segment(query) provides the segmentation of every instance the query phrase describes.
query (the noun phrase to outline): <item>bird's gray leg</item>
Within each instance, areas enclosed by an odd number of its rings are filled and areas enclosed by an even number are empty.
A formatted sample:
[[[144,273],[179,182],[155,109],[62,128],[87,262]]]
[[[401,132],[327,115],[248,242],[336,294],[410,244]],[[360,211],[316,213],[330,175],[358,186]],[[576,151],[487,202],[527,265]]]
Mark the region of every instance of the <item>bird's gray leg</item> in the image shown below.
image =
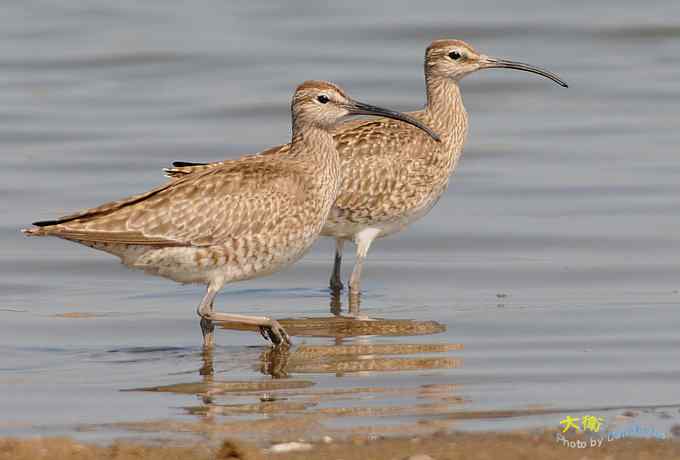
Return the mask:
[[[358,233],[355,237],[354,240],[357,246],[356,255],[356,261],[350,278],[349,287],[349,309],[351,314],[357,314],[359,309],[360,287],[360,281],[364,260],[371,245],[372,241],[376,238],[379,233],[379,229],[367,228]]]
[[[342,255],[344,240],[339,238],[336,241],[336,245],[334,261],[333,270],[330,279],[330,289],[336,292],[341,291],[344,287],[341,280],[341,271]]]
[[[229,322],[258,326],[263,336],[272,342],[275,346],[282,345],[290,345],[291,341],[289,336],[280,324],[275,320],[267,317],[259,316],[252,316],[214,312],[213,307],[214,299],[219,289],[209,285],[207,292],[198,308],[198,313],[201,318],[201,326],[203,333],[204,339],[203,343],[205,348],[211,348],[214,344],[214,321]]]
[[[217,294],[218,290],[208,285],[208,289],[197,310],[198,314],[201,318],[200,324],[203,337],[203,345],[204,349],[208,349],[214,347],[214,329],[215,327],[212,321],[207,317],[213,310],[213,305],[215,297]]]
[[[272,342],[275,346],[284,345],[288,346],[292,344],[290,337],[282,326],[275,320],[268,317],[220,313],[218,312],[212,312],[207,316],[211,321],[230,322],[248,325],[258,326],[263,336]]]

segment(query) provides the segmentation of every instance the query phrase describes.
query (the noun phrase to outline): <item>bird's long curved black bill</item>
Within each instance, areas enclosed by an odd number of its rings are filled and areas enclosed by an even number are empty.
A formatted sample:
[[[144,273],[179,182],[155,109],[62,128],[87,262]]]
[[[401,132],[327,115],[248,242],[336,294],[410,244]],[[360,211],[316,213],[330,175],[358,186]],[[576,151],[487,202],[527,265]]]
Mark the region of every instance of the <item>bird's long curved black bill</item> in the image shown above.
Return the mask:
[[[347,107],[350,115],[363,115],[380,116],[389,118],[407,123],[420,129],[427,133],[430,137],[439,142],[441,140],[439,135],[427,126],[409,115],[387,109],[382,108],[356,101],[351,101]]]
[[[544,69],[520,62],[493,58],[488,58],[482,66],[484,68],[506,68],[519,70],[534,73],[545,77],[566,88],[568,87],[567,83],[555,74]]]

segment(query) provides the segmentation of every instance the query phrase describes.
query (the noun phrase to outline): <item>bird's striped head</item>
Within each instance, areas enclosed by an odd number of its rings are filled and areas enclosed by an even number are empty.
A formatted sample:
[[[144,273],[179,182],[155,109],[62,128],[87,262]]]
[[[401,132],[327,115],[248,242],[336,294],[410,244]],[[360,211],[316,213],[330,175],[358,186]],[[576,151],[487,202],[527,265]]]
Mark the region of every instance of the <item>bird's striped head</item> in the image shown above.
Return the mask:
[[[425,71],[427,79],[448,78],[457,81],[465,76],[478,70],[492,68],[507,68],[526,71],[540,75],[552,80],[562,86],[567,87],[567,84],[556,75],[546,70],[520,62],[494,58],[477,52],[474,48],[462,40],[446,39],[432,41],[426,50],[425,63]]]
[[[327,81],[315,80],[309,80],[299,85],[296,90],[293,97],[291,108],[294,120],[299,123],[308,123],[325,127],[333,126],[339,119],[349,114],[346,108],[351,100],[342,88],[335,84]]]
[[[330,82],[315,80],[305,82],[298,86],[294,94],[291,107],[294,129],[298,128],[304,125],[313,126],[328,130],[347,116],[356,115],[366,115],[387,117],[410,124],[426,132],[432,137],[438,140],[438,136],[427,127],[417,120],[407,115],[394,111],[374,106],[354,100],[348,96],[342,88]]]

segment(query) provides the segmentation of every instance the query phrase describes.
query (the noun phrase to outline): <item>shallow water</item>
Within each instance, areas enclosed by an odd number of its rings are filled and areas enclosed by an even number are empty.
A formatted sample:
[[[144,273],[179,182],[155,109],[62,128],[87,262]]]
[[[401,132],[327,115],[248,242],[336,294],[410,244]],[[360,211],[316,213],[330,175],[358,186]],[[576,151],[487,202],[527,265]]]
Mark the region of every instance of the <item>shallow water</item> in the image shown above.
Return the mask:
[[[137,431],[124,423],[153,420],[194,421],[214,416],[221,421],[276,418],[277,405],[262,407],[263,391],[286,398],[282,412],[336,415],[322,422],[328,431],[450,420],[456,429],[507,429],[529,426],[557,427],[564,415],[597,414],[614,423],[626,408],[637,408],[641,422],[666,432],[680,417],[678,252],[680,248],[679,178],[680,6],[677,2],[601,2],[579,5],[523,1],[501,6],[491,2],[390,2],[384,5],[337,1],[332,7],[309,1],[266,6],[244,1],[204,4],[115,2],[29,2],[0,5],[0,351],[0,434],[68,434],[101,440]],[[369,317],[439,322],[447,331],[431,335],[333,337],[297,337],[296,343],[324,347],[357,346],[343,358],[305,355],[286,368],[290,380],[311,382],[297,394],[265,389],[218,394],[206,403],[205,388],[177,393],[172,384],[270,381],[262,366],[264,343],[258,334],[217,330],[218,349],[207,359],[202,354],[195,310],[203,291],[126,270],[111,257],[58,240],[25,239],[17,230],[31,223],[149,188],[163,181],[160,170],[174,160],[200,161],[232,158],[286,141],[289,134],[288,104],[292,88],[303,79],[322,78],[338,81],[356,98],[402,110],[418,108],[423,102],[422,53],[429,40],[442,37],[464,38],[483,52],[548,67],[570,82],[568,90],[526,73],[497,70],[469,76],[462,86],[472,125],[465,155],[445,197],[426,218],[406,232],[373,245],[365,271],[362,311]],[[331,316],[327,280],[333,243],[322,239],[299,264],[277,275],[228,287],[217,300],[219,310],[294,318]],[[418,345],[462,344],[460,349],[420,352]],[[324,392],[358,389],[349,399],[327,398]],[[169,392],[119,391],[170,385]],[[493,416],[492,411],[514,411],[511,417]],[[213,376],[199,370],[213,366]]]

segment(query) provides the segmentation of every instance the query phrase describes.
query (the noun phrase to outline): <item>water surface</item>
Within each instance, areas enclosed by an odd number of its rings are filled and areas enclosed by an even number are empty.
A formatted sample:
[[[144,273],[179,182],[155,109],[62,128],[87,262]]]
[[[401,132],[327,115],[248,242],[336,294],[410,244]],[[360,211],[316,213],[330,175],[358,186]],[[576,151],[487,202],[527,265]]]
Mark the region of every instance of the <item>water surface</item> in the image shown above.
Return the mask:
[[[473,415],[450,425],[467,429],[507,429],[525,426],[555,427],[564,414],[596,413],[612,421],[629,407],[662,432],[678,421],[680,365],[678,360],[680,215],[676,212],[679,194],[680,3],[612,1],[582,4],[521,1],[498,5],[494,2],[336,2],[331,6],[309,1],[262,5],[251,2],[46,2],[30,0],[0,6],[0,355],[0,434],[67,434],[102,440],[129,433],[129,422],[204,420],[210,413],[222,422],[281,417],[281,412],[337,415],[323,421],[327,430],[451,420],[462,411]],[[330,79],[343,85],[355,98],[406,111],[423,104],[422,55],[429,40],[443,37],[461,38],[490,55],[536,63],[558,73],[570,83],[568,91],[529,73],[495,70],[470,76],[461,84],[472,125],[463,160],[447,193],[430,215],[406,232],[373,245],[365,271],[363,310],[370,317],[439,322],[447,331],[430,335],[323,337],[298,337],[296,343],[320,347],[358,347],[344,357],[304,356],[286,369],[290,380],[311,382],[300,393],[285,395],[286,389],[217,394],[205,402],[206,386],[189,391],[120,391],[194,383],[271,381],[261,363],[266,346],[258,334],[217,330],[217,349],[207,362],[200,350],[200,334],[195,312],[203,290],[128,271],[112,257],[55,239],[26,239],[17,232],[22,226],[153,187],[163,181],[160,169],[175,160],[198,161],[232,158],[287,141],[289,134],[289,101],[293,86],[306,79]],[[225,288],[216,302],[219,310],[287,318],[331,316],[327,281],[333,243],[322,239],[299,264],[277,275]],[[263,391],[303,406],[262,406]],[[343,400],[322,396],[345,389],[364,389]],[[490,411],[518,411],[514,417],[491,417]],[[434,345],[464,345],[432,352]],[[206,382],[205,365],[214,368]]]

